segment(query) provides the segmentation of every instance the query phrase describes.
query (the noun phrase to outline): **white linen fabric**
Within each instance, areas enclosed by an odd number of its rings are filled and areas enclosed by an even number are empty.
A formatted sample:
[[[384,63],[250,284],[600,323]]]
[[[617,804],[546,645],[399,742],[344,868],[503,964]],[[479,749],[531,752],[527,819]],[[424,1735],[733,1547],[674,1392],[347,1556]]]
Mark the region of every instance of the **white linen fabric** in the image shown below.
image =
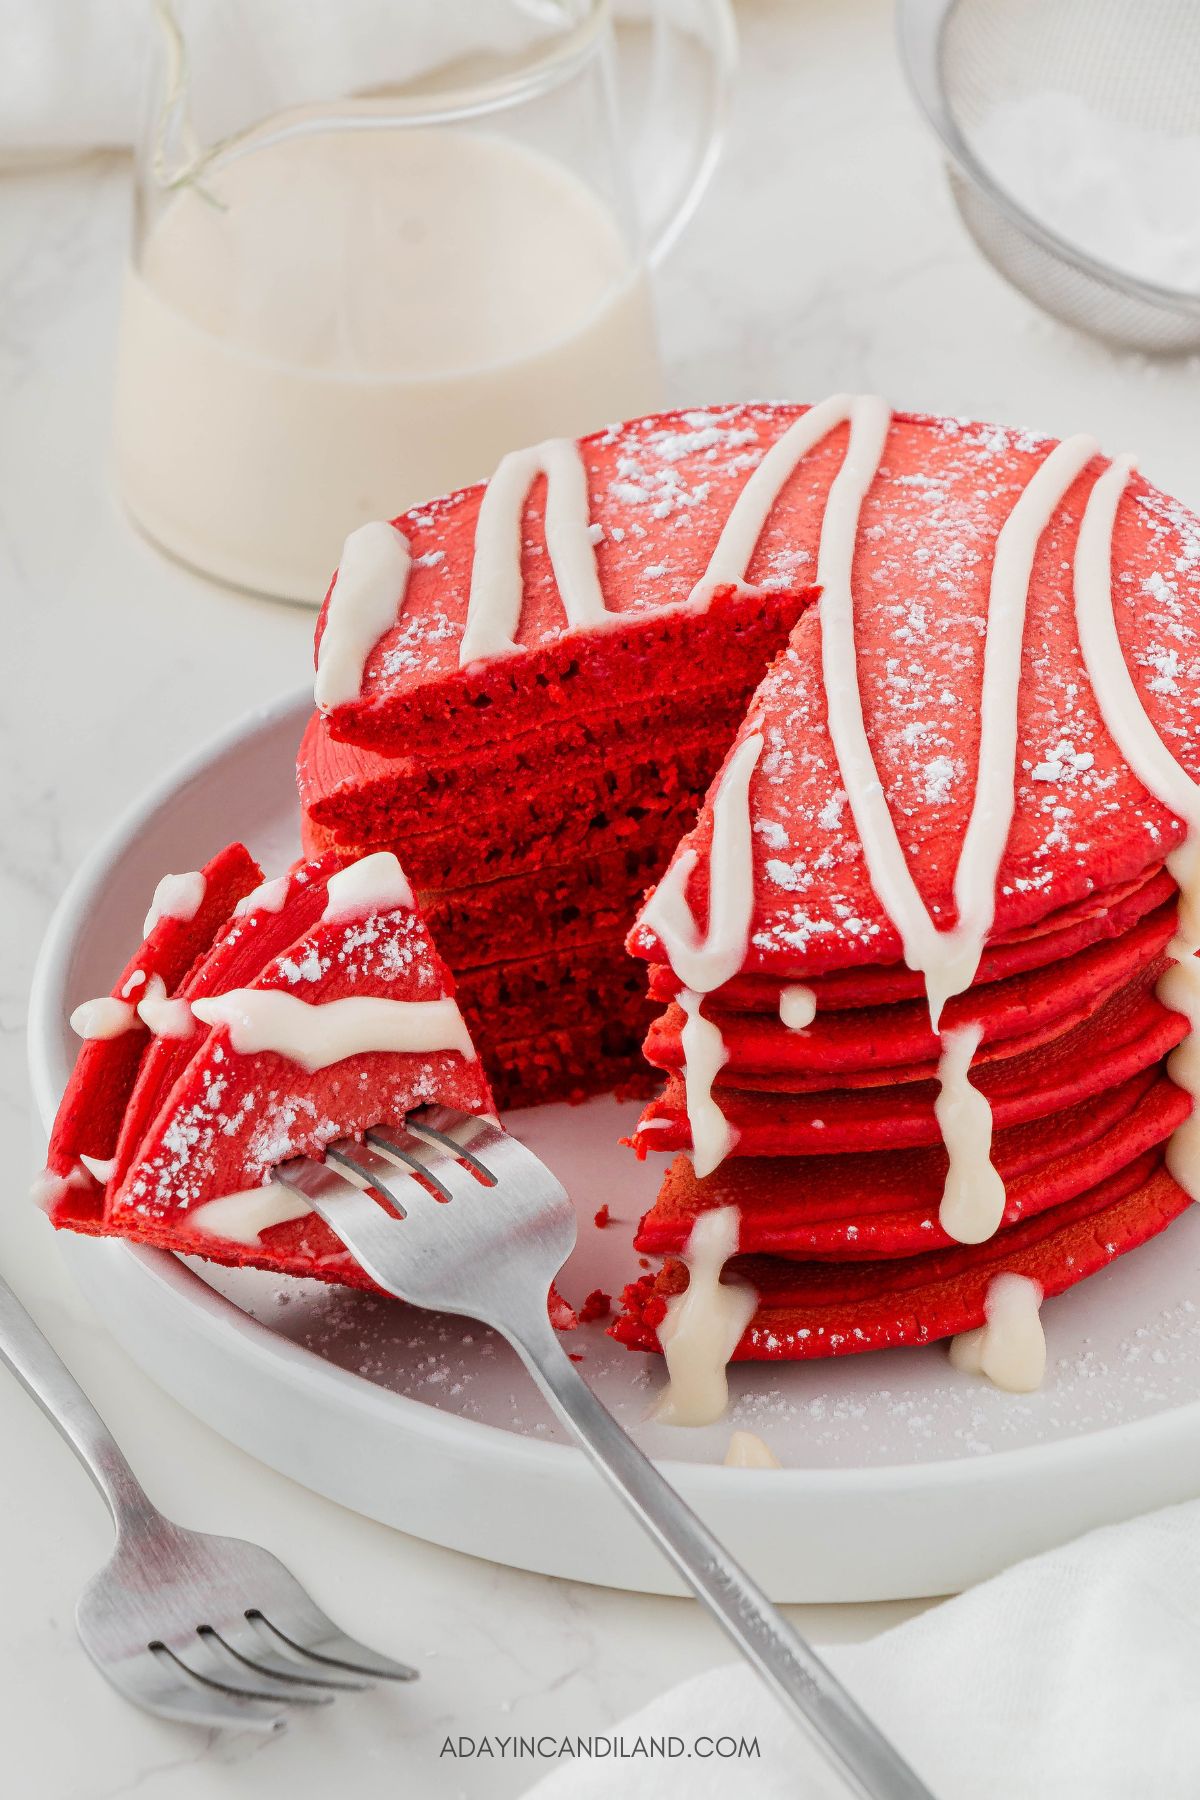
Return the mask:
[[[164,16],[176,18],[184,33],[191,84],[200,101],[195,123],[204,142],[284,106],[371,89],[382,81],[415,80],[469,55],[517,55],[562,26],[559,14],[522,0],[310,0],[171,0],[163,7],[158,0],[0,0],[0,156],[11,157],[130,146],[142,127],[147,56]]]
[[[1200,1502],[1189,1502],[1119,1526],[1107,1527],[1024,1563],[865,1644],[830,1647],[823,1656],[942,1800],[1194,1800],[1200,1792]],[[718,1800],[844,1800],[847,1789],[744,1665],[706,1672],[660,1697],[612,1730],[626,1753],[611,1760],[567,1760],[529,1791],[532,1800]],[[689,1745],[698,1735],[757,1738],[762,1755],[727,1760],[710,1755],[651,1760],[629,1755],[637,1739],[672,1734]]]

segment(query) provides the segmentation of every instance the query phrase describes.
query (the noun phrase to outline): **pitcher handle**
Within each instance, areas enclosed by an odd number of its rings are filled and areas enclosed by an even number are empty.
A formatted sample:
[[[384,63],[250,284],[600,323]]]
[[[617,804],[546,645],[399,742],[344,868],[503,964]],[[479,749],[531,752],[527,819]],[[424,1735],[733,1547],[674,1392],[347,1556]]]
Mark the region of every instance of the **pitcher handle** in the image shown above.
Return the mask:
[[[641,0],[635,11],[646,18],[650,38],[648,71],[642,81],[636,123],[624,82],[620,82],[631,146],[630,165],[649,263],[655,266],[672,246],[694,212],[715,167],[728,116],[738,56],[737,30],[730,0]],[[679,73],[689,57],[697,61],[697,78],[703,82],[703,99],[696,105]]]

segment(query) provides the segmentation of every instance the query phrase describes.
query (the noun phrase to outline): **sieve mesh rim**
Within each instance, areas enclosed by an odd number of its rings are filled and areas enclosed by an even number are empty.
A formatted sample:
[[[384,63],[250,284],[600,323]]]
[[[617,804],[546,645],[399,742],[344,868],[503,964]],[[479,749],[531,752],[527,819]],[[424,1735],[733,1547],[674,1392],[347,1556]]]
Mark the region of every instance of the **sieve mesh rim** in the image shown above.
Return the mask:
[[[942,41],[949,23],[961,0],[898,0],[896,14],[897,39],[901,64],[912,95],[941,144],[944,156],[964,183],[1006,216],[1011,225],[1042,248],[1099,284],[1118,291],[1132,300],[1200,323],[1200,293],[1149,281],[1091,254],[1033,216],[1023,204],[998,183],[972,149],[957,124],[947,99],[942,73]]]

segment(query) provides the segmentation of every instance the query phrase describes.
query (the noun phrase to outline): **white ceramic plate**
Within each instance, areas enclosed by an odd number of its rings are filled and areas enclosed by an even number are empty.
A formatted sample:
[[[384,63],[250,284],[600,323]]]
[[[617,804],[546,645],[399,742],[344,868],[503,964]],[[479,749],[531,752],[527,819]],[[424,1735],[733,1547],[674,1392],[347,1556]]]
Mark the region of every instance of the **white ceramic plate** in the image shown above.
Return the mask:
[[[594,1324],[570,1339],[599,1394],[777,1600],[852,1601],[949,1592],[1089,1527],[1200,1491],[1200,1213],[1191,1213],[1157,1240],[1045,1308],[1050,1373],[1040,1394],[1014,1399],[951,1369],[940,1347],[811,1364],[734,1369],[730,1418],[706,1430],[671,1429],[646,1420],[661,1373],[655,1361],[621,1350]],[[678,1591],[666,1567],[549,1414],[508,1348],[480,1327],[343,1290],[185,1261],[160,1252],[63,1235],[58,1239],[73,1272],[118,1339],[156,1381],[228,1438],[316,1491],[423,1538],[516,1566],[625,1588]],[[298,695],[256,714],[178,769],[113,829],[64,896],[41,953],[30,1009],[31,1069],[38,1107],[48,1126],[74,1052],[66,1017],[74,1003],[111,985],[160,873],[198,865],[226,841],[241,836],[272,873],[294,859],[299,841],[291,766],[309,702]],[[597,1285],[612,1293],[638,1269],[628,1243],[635,1218],[650,1202],[659,1172],[617,1146],[634,1110],[603,1098],[580,1108],[552,1106],[512,1115],[508,1123],[561,1175],[579,1204],[581,1241],[562,1283],[576,1301]],[[757,1430],[785,1464],[781,1472],[729,1470],[720,1465],[732,1425]],[[605,1201],[615,1223],[597,1231],[592,1214]]]

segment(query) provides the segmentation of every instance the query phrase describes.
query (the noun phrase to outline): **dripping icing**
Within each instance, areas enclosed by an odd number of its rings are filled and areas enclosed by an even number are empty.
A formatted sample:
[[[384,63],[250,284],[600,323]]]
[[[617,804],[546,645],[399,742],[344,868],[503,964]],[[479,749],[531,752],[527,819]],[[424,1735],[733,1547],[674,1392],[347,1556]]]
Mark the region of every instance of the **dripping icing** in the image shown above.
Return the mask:
[[[1036,549],[1057,505],[1097,450],[1093,440],[1078,436],[1057,446],[1035,472],[999,533],[990,583],[980,711],[981,739],[973,802],[953,881],[959,923],[943,931],[936,925],[914,881],[897,834],[866,731],[857,672],[851,579],[860,505],[882,457],[890,414],[880,401],[860,398],[850,404],[850,442],[827,503],[818,556],[823,677],[831,738],[874,890],[901,938],[905,962],[924,976],[932,1026],[936,1032],[945,1000],[965,990],[973,980],[994,914],[995,885],[1015,802],[1017,692],[1029,580]]]
[[[79,1161],[83,1166],[102,1186],[106,1186],[112,1178],[116,1168],[116,1158],[101,1159],[80,1153]]]
[[[770,1447],[756,1434],[747,1430],[737,1430],[732,1433],[723,1461],[723,1466],[733,1468],[778,1469],[782,1466]]]
[[[312,1210],[308,1202],[279,1183],[271,1183],[260,1188],[240,1191],[205,1202],[186,1213],[187,1223],[200,1232],[249,1246],[257,1244],[262,1232],[274,1226],[306,1216]]]
[[[857,671],[852,576],[862,505],[882,462],[892,412],[879,397],[834,395],[802,415],[763,458],[738,497],[694,598],[702,598],[724,583],[743,583],[757,543],[782,487],[801,459],[834,428],[849,423],[847,448],[828,495],[820,535],[817,565],[823,682],[830,734],[873,889],[900,937],[905,961],[923,975],[932,1027],[937,1032],[945,1001],[971,986],[994,918],[996,882],[1014,811],[1020,673],[1029,587],[1038,546],[1058,504],[1098,451],[1093,439],[1080,435],[1055,446],[1027,483],[998,535],[989,589],[980,711],[980,745],[972,807],[953,877],[957,924],[939,929],[917,887],[897,833],[867,734]],[[1003,1188],[990,1164],[991,1117],[985,1101],[967,1084],[961,1036],[944,1056],[957,1088],[938,1106],[957,1134],[944,1211],[959,1230],[978,1230],[985,1218],[1003,1215]],[[981,1188],[972,1202],[956,1181],[954,1162],[974,1169]]]
[[[155,973],[146,983],[136,1008],[139,1018],[156,1037],[183,1038],[189,1036],[195,1028],[193,1016],[188,1002],[181,998],[168,998],[164,979]]]
[[[325,922],[372,913],[414,909],[415,903],[411,887],[395,853],[384,851],[364,857],[333,874],[327,884],[325,907],[321,918]]]
[[[1074,558],[1074,596],[1078,633],[1091,684],[1107,730],[1140,782],[1185,824],[1185,839],[1166,856],[1166,866],[1180,889],[1176,931],[1167,948],[1172,963],[1158,981],[1155,992],[1164,1005],[1188,1019],[1188,1036],[1166,1061],[1168,1074],[1192,1099],[1193,1111],[1167,1142],[1166,1169],[1192,1200],[1200,1199],[1200,991],[1200,969],[1195,956],[1200,947],[1200,789],[1165,744],[1146,711],[1130,673],[1117,632],[1112,590],[1112,542],[1119,503],[1133,472],[1133,460],[1127,456],[1114,461],[1095,483],[1084,512]]]
[[[802,1031],[812,1024],[817,1012],[816,994],[811,988],[801,984],[789,984],[782,988],[779,1001],[779,1015],[781,1023],[789,1030]]]
[[[993,1236],[1002,1222],[1006,1201],[1004,1184],[991,1161],[992,1113],[986,1097],[969,1081],[969,1069],[982,1035],[982,1026],[975,1023],[942,1032],[937,1076],[940,1089],[934,1108],[949,1161],[938,1217],[943,1230],[960,1243],[977,1244]]]
[[[696,1175],[702,1177],[712,1173],[726,1157],[736,1140],[736,1136],[711,1093],[713,1079],[729,1058],[719,1027],[700,1012],[701,995],[685,988],[678,996],[678,1003],[685,1015],[681,1041],[685,1064],[685,1100],[693,1144],[693,1161]]]
[[[709,854],[709,921],[702,939],[685,890],[699,859],[696,850],[688,848],[667,871],[642,911],[642,922],[658,935],[674,972],[693,993],[707,994],[731,979],[741,969],[747,953],[754,905],[752,843],[749,803],[749,781],[763,749],[763,736],[754,732],[737,746],[727,763],[712,803],[712,836]]]
[[[73,1031],[84,1040],[105,1040],[114,1038],[133,1028],[138,1023],[135,1007],[128,1002],[107,995],[81,1002],[71,1013],[69,1022]]]
[[[952,1338],[949,1352],[951,1364],[962,1372],[985,1375],[996,1387],[1011,1393],[1034,1393],[1043,1383],[1046,1360],[1046,1342],[1039,1311],[1044,1292],[1038,1282],[1016,1273],[1006,1272],[992,1277],[985,1296],[985,1325]]]
[[[757,1294],[746,1284],[723,1283],[720,1278],[724,1265],[737,1251],[740,1214],[734,1205],[708,1209],[694,1221],[682,1258],[689,1271],[688,1288],[666,1300],[667,1313],[657,1330],[667,1368],[668,1384],[655,1410],[655,1417],[664,1423],[691,1426],[711,1424],[722,1416],[728,1404],[727,1364],[757,1307]]]
[[[1019,687],[1029,590],[1036,551],[1055,511],[1100,448],[1093,438],[1081,434],[1062,441],[1037,468],[1001,529],[995,551],[989,592],[980,713],[980,745],[973,804],[953,880],[958,923],[945,937],[953,939],[953,950],[930,999],[935,1019],[946,999],[970,986],[994,919],[997,878],[1014,813],[1019,713]]]
[[[291,877],[286,873],[276,878],[265,881],[249,893],[243,896],[234,906],[234,916],[243,917],[258,912],[277,913],[282,910],[288,896]]]
[[[186,923],[195,917],[203,902],[206,889],[206,879],[202,871],[196,871],[164,875],[157,884],[143,927],[143,935],[147,939],[161,919],[166,917]]]

